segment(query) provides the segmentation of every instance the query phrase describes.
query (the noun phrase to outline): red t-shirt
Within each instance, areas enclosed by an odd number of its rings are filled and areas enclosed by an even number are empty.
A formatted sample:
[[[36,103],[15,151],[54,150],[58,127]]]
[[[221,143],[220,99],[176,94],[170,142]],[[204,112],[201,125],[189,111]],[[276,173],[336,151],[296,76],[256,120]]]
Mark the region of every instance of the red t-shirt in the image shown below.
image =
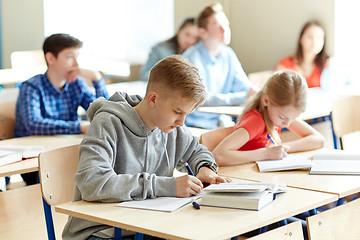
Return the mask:
[[[320,87],[321,70],[319,66],[315,65],[315,66],[310,76],[305,77],[306,80],[309,88],[318,87]],[[298,71],[295,64],[294,59],[293,57],[288,57],[280,60],[278,64],[279,64],[286,68],[291,70]]]
[[[270,144],[270,140],[266,137],[268,133],[266,129],[265,122],[261,115],[257,110],[253,109],[252,109],[245,114],[236,127],[236,130],[240,128],[243,128],[247,130],[249,134],[249,141],[240,148],[237,150],[242,151],[244,151],[253,150],[266,147]],[[278,132],[280,132],[280,129],[277,129]]]

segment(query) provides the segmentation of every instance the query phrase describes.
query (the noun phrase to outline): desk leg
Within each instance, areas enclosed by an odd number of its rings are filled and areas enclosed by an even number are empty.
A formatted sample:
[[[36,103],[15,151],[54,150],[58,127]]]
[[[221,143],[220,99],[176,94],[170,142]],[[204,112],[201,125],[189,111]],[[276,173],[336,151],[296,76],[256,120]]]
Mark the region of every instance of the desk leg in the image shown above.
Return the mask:
[[[114,230],[114,240],[121,240],[122,236],[122,229],[120,228],[115,227]]]
[[[333,125],[332,117],[332,113],[330,113],[329,117],[331,125],[331,129],[333,138],[334,149],[338,149],[338,146],[337,141],[338,141],[336,136],[335,135]]]
[[[43,200],[43,204],[45,217],[47,230],[48,235],[48,239],[51,240],[55,240],[55,233],[53,221],[51,209],[51,206],[46,202],[44,198],[42,198]]]
[[[135,239],[133,240],[143,240],[143,234],[141,233],[136,233],[135,235]]]

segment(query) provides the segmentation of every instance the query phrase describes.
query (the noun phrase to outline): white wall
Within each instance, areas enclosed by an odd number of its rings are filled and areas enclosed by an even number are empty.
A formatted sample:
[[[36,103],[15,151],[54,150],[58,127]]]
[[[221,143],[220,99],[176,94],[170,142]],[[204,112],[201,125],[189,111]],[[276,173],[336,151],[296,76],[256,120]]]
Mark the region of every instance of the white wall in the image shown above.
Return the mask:
[[[0,3],[2,4],[1,9],[2,21],[2,58],[3,68],[10,68],[10,55],[12,51],[33,50],[42,49],[42,45],[44,38],[43,13],[43,4],[42,0],[2,0]]]
[[[324,25],[327,36],[327,47],[329,55],[333,55],[334,49],[334,0],[275,0],[271,1],[267,0],[224,0],[219,2],[223,4],[225,12],[229,19],[232,32],[232,40],[230,45],[237,54],[243,66],[244,70],[248,73],[265,70],[272,69],[278,60],[283,57],[293,54],[295,50],[299,33],[303,24],[310,19],[317,19]],[[179,23],[184,16],[193,15],[198,15],[202,8],[213,1],[175,0],[175,23]]]

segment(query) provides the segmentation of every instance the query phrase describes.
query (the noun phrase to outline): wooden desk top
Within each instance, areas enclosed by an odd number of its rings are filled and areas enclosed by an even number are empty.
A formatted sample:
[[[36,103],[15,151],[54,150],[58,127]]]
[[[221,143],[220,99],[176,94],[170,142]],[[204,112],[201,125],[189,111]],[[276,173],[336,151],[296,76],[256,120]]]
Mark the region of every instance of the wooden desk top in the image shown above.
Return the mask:
[[[0,229],[0,239],[23,239],[32,240],[47,239],[47,234],[44,214],[41,195],[40,184],[35,184],[37,185],[28,186],[11,190],[0,192],[0,220],[1,224]],[[57,239],[61,239],[62,230],[67,220],[67,216],[66,215],[53,212],[53,214],[55,229]]]
[[[84,219],[151,235],[163,238],[172,239],[223,239],[233,237],[284,219],[337,200],[337,195],[293,188],[289,188],[288,192],[277,196],[276,200],[272,203],[259,211],[241,210],[201,206],[201,210],[196,210],[189,204],[171,213],[155,211],[116,207],[114,203],[94,203],[83,201],[65,203],[55,207],[55,211]]]
[[[44,136],[32,136],[17,138],[9,139],[0,141],[0,146],[5,145],[36,145],[43,146],[45,151],[47,151],[58,148],[72,145],[79,144],[85,135],[79,134],[81,135],[66,135]],[[16,174],[26,173],[38,170],[38,160],[39,159],[35,158],[30,159],[14,163],[3,166],[0,167],[0,177],[9,176]]]
[[[234,166],[220,167],[218,174],[222,176],[257,181],[266,181],[271,182],[273,181],[286,183],[288,186],[327,193],[336,194],[341,198],[355,193],[360,192],[360,176],[340,175],[309,175],[309,170],[296,170],[272,172],[259,172],[256,163],[250,163]]]

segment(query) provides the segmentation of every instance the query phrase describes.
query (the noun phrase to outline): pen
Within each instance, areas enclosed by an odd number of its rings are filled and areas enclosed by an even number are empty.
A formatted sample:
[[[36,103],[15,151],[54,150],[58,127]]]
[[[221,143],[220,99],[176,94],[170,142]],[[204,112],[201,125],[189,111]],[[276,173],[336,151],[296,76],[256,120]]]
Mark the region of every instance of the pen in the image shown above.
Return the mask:
[[[270,134],[267,134],[267,138],[276,146],[277,144],[273,139]]]
[[[185,161],[185,166],[187,170],[190,175],[195,176],[188,163],[186,162]]]
[[[187,170],[190,175],[195,176],[188,163],[186,162],[185,161],[185,166]],[[199,210],[200,208],[200,206],[197,202],[193,201],[192,204],[195,209]]]

